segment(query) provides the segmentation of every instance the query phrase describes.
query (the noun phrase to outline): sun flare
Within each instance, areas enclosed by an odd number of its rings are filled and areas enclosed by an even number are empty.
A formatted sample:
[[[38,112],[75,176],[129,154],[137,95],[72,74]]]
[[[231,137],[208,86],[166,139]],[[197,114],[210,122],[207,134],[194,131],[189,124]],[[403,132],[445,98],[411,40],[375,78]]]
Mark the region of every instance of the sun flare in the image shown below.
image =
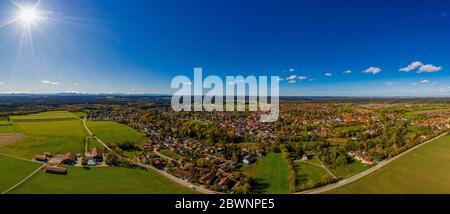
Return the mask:
[[[26,7],[28,8],[24,8],[20,9],[20,11],[18,15],[18,19],[24,26],[28,26],[37,24],[41,22],[44,18],[40,13],[39,11],[32,7]]]

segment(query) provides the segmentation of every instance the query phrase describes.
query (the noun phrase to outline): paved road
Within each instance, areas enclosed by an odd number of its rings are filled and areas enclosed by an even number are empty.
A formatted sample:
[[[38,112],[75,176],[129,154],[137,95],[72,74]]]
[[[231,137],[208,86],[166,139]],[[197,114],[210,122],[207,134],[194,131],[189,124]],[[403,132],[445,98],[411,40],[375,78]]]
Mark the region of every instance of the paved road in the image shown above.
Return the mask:
[[[326,192],[348,184],[353,182],[366,176],[374,172],[392,162],[412,151],[435,140],[448,134],[449,133],[443,133],[437,137],[429,140],[414,147],[388,160],[385,160],[380,162],[376,165],[367,170],[360,173],[351,177],[329,185],[323,187],[305,191],[297,193],[300,194],[318,194]]]
[[[123,157],[115,152],[109,147],[100,139],[97,137],[94,138],[101,144],[109,151],[118,156],[119,158],[124,159],[137,164],[139,166],[155,171],[171,180],[188,188],[194,189],[199,192],[206,194],[222,194],[222,193],[210,190],[194,184],[192,184],[186,181],[174,176],[170,174],[164,170],[160,170],[156,168],[151,165],[143,164],[137,161],[133,161],[124,157]],[[86,124],[86,119],[85,117],[82,121],[87,132],[92,136],[93,136],[93,134],[89,129]]]

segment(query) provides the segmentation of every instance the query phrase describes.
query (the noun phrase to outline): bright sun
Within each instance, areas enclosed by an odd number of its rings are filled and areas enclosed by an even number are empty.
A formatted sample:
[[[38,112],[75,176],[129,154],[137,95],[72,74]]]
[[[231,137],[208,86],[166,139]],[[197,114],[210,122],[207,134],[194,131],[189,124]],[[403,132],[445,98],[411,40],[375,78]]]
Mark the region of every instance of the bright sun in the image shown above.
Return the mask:
[[[28,26],[35,24],[38,24],[41,20],[42,22],[43,17],[36,9],[31,7],[26,7],[28,8],[22,8],[19,13],[18,16],[18,18],[23,25]]]

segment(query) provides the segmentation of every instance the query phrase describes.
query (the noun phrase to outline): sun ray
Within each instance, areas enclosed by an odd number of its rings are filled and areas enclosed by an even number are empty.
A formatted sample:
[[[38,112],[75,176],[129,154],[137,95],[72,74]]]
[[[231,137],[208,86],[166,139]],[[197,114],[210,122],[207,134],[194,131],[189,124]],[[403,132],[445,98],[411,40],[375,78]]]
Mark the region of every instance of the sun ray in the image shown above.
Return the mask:
[[[14,19],[7,20],[3,22],[0,23],[0,28],[6,27],[17,22],[19,20],[16,18],[12,18]]]

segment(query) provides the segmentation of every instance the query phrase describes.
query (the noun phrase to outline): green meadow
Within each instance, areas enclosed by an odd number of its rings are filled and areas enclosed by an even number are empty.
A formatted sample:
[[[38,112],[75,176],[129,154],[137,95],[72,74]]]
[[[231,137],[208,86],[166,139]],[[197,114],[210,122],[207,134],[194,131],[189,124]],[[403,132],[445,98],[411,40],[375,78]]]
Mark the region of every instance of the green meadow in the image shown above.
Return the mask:
[[[77,117],[73,114],[69,112],[65,111],[48,111],[50,112],[45,112],[34,114],[24,115],[16,116],[12,116],[11,115],[10,120],[14,121],[29,120],[37,120],[41,119],[43,120],[56,119],[60,119],[75,118]]]
[[[105,143],[114,145],[122,142],[129,141],[135,145],[140,147],[143,146],[147,139],[145,134],[141,133],[126,125],[114,122],[106,121],[87,121],[87,125],[92,132]]]
[[[14,133],[19,132],[19,131],[13,123],[6,121],[0,121],[0,133]]]
[[[302,190],[314,188],[322,181],[323,176],[324,176],[328,175],[327,171],[324,168],[310,164],[298,161],[297,161],[295,162],[294,163],[294,167],[296,171],[297,185],[300,188],[297,188],[301,191]]]
[[[337,167],[333,169],[333,168],[328,169],[336,176],[340,179],[344,179],[360,173],[370,168],[370,166],[362,164],[360,161],[354,160],[352,162],[344,166]]]
[[[143,169],[137,169],[109,167],[88,168],[74,167],[69,167],[67,175],[62,175],[48,174],[41,171],[39,172],[24,183],[12,191],[13,194],[101,194],[180,194],[192,194],[198,192],[180,185],[160,175],[156,172]]]
[[[57,112],[47,112],[36,114],[21,116],[17,116],[11,117],[12,125],[15,128],[8,128],[13,132],[18,132],[23,133],[26,137],[21,140],[5,146],[0,146],[0,152],[11,154],[27,158],[32,158],[37,154],[41,154],[44,152],[58,153],[75,152],[82,152],[84,148],[85,131],[80,120],[75,117],[76,116],[69,112],[55,111]]]
[[[370,194],[375,193],[379,194],[410,193],[441,193],[450,194],[450,136],[447,135],[414,150],[406,154],[398,159],[369,175],[344,186],[328,192],[329,193],[342,193],[346,194],[353,193]]]
[[[288,166],[286,162],[282,157],[280,153],[270,153],[265,156],[258,158],[257,162],[253,164],[243,167],[242,170],[244,173],[255,178],[258,186],[254,189],[257,193],[280,194],[285,194],[289,193],[288,170]]]
[[[12,158],[6,156],[0,155],[0,192],[2,192],[13,186],[20,181],[25,178],[34,171],[40,166],[40,164]]]

